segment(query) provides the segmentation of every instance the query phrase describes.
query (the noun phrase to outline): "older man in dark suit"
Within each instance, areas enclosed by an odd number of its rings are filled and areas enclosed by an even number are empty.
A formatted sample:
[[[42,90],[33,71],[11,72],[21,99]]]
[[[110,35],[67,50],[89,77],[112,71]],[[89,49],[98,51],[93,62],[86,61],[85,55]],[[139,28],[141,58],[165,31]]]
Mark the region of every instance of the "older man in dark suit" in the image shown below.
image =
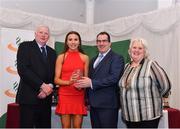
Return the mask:
[[[111,50],[111,48],[110,35],[106,32],[102,32],[97,35],[97,40],[96,42],[99,53],[96,57],[92,59],[90,63],[89,78],[88,77],[84,77],[80,80],[77,81],[76,87],[79,88],[83,88],[88,87],[87,90],[87,95],[90,106],[90,111],[91,123],[93,128],[117,128],[118,119],[119,99],[118,100],[119,92],[118,86],[117,84],[123,72],[124,66],[124,61],[123,57],[118,55]]]
[[[20,77],[20,81],[16,97],[16,102],[19,103],[20,107],[20,127],[23,128],[50,128],[51,126],[51,109],[52,93],[54,85],[53,85],[55,66],[56,57],[56,53],[53,49],[46,45],[50,35],[49,28],[46,26],[38,26],[35,32],[35,38],[33,41],[29,41],[21,43],[18,49],[17,56],[17,67],[18,73]]]

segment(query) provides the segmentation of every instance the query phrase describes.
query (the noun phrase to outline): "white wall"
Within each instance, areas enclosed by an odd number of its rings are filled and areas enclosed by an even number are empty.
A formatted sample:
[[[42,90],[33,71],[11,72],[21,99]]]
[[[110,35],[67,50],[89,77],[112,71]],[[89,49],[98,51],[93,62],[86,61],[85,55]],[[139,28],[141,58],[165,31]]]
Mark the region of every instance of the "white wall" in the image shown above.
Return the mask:
[[[176,0],[158,0],[158,9],[169,7],[173,4],[177,3],[176,2]]]

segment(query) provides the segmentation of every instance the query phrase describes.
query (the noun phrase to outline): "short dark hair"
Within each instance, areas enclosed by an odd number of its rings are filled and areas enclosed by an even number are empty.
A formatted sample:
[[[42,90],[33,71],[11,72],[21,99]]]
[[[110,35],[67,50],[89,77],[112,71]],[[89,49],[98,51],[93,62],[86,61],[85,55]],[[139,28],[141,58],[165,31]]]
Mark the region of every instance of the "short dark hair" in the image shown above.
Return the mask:
[[[108,42],[111,42],[110,36],[109,33],[108,33],[104,31],[102,32],[101,32],[97,35],[96,39],[97,39],[99,35],[107,35],[108,39],[107,38]]]

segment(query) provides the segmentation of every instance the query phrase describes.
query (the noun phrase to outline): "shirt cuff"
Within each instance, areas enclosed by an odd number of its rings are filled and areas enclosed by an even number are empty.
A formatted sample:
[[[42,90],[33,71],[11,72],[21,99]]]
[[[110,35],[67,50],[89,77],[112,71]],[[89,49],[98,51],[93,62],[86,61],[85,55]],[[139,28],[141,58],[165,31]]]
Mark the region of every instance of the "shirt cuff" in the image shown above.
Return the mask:
[[[49,85],[52,89],[54,87],[52,83],[49,83]]]
[[[91,89],[93,89],[92,80],[90,84]]]

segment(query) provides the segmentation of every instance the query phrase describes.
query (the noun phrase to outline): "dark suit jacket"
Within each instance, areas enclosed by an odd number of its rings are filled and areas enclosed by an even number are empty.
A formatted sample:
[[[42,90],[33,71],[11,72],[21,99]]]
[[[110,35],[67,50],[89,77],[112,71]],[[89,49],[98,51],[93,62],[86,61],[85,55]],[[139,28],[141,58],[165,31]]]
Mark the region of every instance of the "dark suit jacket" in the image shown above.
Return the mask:
[[[50,104],[52,99],[51,100],[51,95],[44,99],[38,99],[37,97],[38,93],[39,95],[40,87],[44,81],[46,83],[50,83],[54,84],[55,63],[56,59],[56,53],[53,49],[48,46],[46,46],[47,54],[47,58],[48,58],[47,62],[44,61],[40,50],[35,40],[31,41],[21,43],[18,49],[17,56],[17,67],[18,73],[20,77],[20,81],[16,97],[16,102],[20,104],[33,104],[46,103]]]
[[[119,108],[119,91],[118,82],[123,72],[124,66],[124,61],[123,57],[118,55],[111,50],[110,50],[100,63],[94,70],[93,65],[97,57],[97,56],[91,60],[90,65],[89,76],[92,80],[92,83],[93,89],[89,88],[87,89],[87,93],[88,99],[90,106],[98,108]]]

